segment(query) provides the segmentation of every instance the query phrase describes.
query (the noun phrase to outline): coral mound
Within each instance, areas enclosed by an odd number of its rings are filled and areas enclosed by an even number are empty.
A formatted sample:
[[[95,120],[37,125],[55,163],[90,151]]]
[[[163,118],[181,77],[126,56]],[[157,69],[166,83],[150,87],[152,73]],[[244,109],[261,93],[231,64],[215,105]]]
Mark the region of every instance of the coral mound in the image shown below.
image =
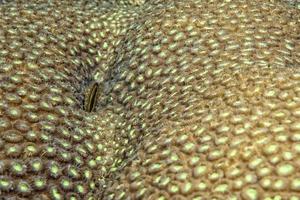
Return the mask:
[[[0,198],[7,199],[59,200],[94,199],[160,199],[190,199],[197,200],[220,199],[244,200],[267,199],[300,199],[300,36],[300,10],[296,1],[256,0],[113,0],[109,1],[73,0],[18,0],[1,2],[0,9]]]

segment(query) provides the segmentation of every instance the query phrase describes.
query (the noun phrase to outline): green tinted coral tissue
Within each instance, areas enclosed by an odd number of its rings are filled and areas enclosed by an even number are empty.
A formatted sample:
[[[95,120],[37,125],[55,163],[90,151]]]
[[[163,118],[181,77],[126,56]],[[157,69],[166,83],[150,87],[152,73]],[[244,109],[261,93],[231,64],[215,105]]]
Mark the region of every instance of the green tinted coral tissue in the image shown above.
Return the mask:
[[[300,89],[300,16],[299,1],[295,0],[112,0],[0,0],[0,199],[90,200],[165,199],[241,199],[245,200],[274,199],[299,199],[300,185],[299,156],[300,152]]]

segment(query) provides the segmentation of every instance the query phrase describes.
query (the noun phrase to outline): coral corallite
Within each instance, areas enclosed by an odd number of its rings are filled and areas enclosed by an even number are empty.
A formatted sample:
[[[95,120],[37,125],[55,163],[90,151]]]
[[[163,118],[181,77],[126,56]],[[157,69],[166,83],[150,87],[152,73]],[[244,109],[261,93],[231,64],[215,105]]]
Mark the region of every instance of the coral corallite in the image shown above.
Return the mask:
[[[133,199],[160,200],[223,200],[271,200],[275,199],[300,200],[300,12],[298,0],[261,0],[44,0],[0,0],[0,199],[15,200],[103,200],[129,200]]]

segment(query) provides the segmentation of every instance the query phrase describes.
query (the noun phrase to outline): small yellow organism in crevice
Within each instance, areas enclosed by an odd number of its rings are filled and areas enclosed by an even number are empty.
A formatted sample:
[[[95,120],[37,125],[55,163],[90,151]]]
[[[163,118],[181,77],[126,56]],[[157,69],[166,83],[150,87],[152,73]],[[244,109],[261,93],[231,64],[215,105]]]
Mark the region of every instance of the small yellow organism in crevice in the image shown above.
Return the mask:
[[[97,102],[97,98],[99,95],[99,83],[97,82],[93,82],[93,83],[89,85],[85,93],[84,104],[84,110],[88,112],[90,112],[94,111]]]

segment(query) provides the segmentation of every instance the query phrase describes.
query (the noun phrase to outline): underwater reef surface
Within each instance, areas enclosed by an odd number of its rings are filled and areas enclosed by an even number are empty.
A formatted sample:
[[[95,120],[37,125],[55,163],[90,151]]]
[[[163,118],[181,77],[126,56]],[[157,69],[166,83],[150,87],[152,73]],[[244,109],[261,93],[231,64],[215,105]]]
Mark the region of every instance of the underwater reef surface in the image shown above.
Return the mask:
[[[282,1],[290,5],[291,6],[295,7],[299,9],[300,9],[300,0],[284,0]]]
[[[0,11],[0,199],[58,200],[63,199],[125,199],[187,199],[200,200],[219,199],[244,200],[267,199],[300,199],[300,12],[297,1],[255,0],[114,0],[109,1],[79,0],[18,0],[2,2]]]

